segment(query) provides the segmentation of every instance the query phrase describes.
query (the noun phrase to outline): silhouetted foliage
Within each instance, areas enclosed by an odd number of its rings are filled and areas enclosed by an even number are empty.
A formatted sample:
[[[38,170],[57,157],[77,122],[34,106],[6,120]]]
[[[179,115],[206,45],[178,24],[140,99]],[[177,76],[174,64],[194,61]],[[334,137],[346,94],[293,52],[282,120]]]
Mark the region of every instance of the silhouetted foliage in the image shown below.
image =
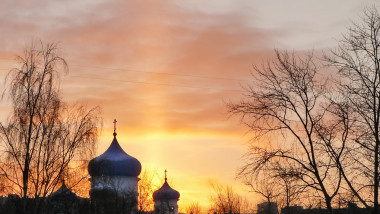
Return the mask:
[[[194,202],[192,203],[186,207],[186,213],[189,214],[199,214],[203,213],[202,210],[202,209],[198,202],[194,203]]]
[[[19,67],[10,71],[7,77],[7,89],[3,95],[12,100],[13,111],[8,121],[0,123],[0,142],[3,149],[0,160],[0,176],[7,184],[6,191],[19,195],[23,201],[23,212],[32,210],[36,213],[40,212],[40,205],[44,198],[53,191],[61,180],[68,172],[71,167],[81,164],[90,158],[94,153],[100,119],[98,107],[88,109],[82,105],[69,106],[62,101],[59,90],[59,75],[67,71],[67,65],[65,60],[59,56],[56,44],[50,43],[45,45],[41,41],[39,45],[32,44],[29,49],[25,49],[24,55],[18,57]],[[27,207],[27,198],[32,198],[36,200],[33,209]],[[81,161],[74,164],[76,160]]]
[[[139,190],[138,199],[138,208],[139,212],[144,213],[142,212],[152,211],[154,208],[154,203],[152,195],[153,195],[154,190],[153,181],[156,174],[154,171],[145,169],[140,175],[140,180],[138,184],[138,192]]]
[[[105,189],[101,190],[95,190],[90,193],[91,199],[91,214],[105,214],[109,213],[116,214],[137,213],[137,197],[136,193],[132,191],[130,192],[121,192],[114,189]]]

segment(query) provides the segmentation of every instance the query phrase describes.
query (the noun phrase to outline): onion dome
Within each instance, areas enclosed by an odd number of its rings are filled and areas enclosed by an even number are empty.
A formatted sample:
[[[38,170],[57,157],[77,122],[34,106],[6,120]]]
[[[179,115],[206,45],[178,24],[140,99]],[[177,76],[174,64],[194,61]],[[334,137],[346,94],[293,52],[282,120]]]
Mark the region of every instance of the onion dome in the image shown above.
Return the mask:
[[[109,148],[101,155],[95,158],[90,161],[88,167],[88,171],[91,177],[104,176],[119,176],[136,177],[140,174],[141,170],[141,163],[135,158],[127,154],[121,147],[118,142],[116,138],[116,132],[113,133],[114,137],[113,140]]]
[[[153,193],[153,197],[154,201],[165,200],[179,200],[180,194],[179,192],[170,187],[168,183],[167,184],[167,180],[166,173],[167,172],[165,169],[165,181],[161,188],[157,190]]]
[[[52,193],[51,193],[50,197],[54,197],[52,198],[59,197],[77,197],[75,193],[74,193],[66,186],[64,180],[60,188],[54,192]]]

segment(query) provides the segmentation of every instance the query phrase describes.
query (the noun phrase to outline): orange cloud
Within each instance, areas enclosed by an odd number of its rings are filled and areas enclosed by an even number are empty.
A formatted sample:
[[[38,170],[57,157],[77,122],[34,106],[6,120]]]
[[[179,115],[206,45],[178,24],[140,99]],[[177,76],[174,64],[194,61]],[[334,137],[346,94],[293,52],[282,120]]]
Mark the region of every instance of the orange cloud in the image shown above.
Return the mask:
[[[43,42],[53,41],[60,42],[62,54],[69,63],[70,74],[62,77],[61,87],[64,99],[70,102],[82,101],[92,105],[102,106],[105,127],[99,142],[99,153],[103,152],[108,146],[111,140],[112,119],[118,118],[118,136],[126,152],[140,159],[143,165],[153,166],[161,170],[166,168],[172,173],[174,186],[182,193],[181,206],[194,200],[201,200],[202,205],[206,205],[208,198],[207,180],[216,178],[222,182],[232,184],[243,193],[238,181],[234,180],[235,171],[240,165],[240,156],[246,151],[243,143],[248,140],[245,127],[239,126],[238,121],[228,119],[224,102],[240,100],[241,94],[241,86],[249,83],[252,64],[256,64],[272,56],[272,50],[280,38],[300,33],[288,29],[303,30],[290,25],[279,28],[264,28],[265,20],[260,19],[261,8],[249,3],[238,4],[232,1],[180,1],[100,1],[85,0],[79,1],[55,1],[40,0],[31,2],[6,0],[1,2],[0,13],[1,44],[0,61],[0,78],[5,76],[7,69],[14,66],[4,60],[15,54],[21,54],[24,47],[34,38],[40,38]],[[1,119],[5,118],[9,112],[8,103],[0,107]],[[264,15],[273,14],[274,19],[278,18],[268,3],[260,3],[269,8]]]

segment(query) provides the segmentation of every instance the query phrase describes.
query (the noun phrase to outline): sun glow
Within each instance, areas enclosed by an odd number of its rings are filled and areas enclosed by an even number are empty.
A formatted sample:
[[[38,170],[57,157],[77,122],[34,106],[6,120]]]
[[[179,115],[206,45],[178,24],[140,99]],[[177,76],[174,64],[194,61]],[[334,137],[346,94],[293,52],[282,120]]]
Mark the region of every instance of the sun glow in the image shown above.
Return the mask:
[[[219,133],[193,132],[188,131],[184,132],[149,130],[128,130],[128,127],[119,127],[117,130],[117,138],[124,151],[136,158],[141,162],[143,170],[147,169],[151,171],[155,174],[154,184],[155,188],[159,188],[162,184],[164,180],[164,169],[168,170],[168,178],[169,184],[181,194],[179,204],[182,208],[186,207],[193,202],[197,202],[204,207],[208,207],[211,191],[210,180],[216,180],[221,183],[233,186],[239,193],[246,194],[245,188],[235,178],[235,172],[224,169],[231,168],[237,169],[240,165],[240,160],[245,148],[236,137],[230,134]],[[104,131],[99,141],[98,155],[104,152],[108,147],[112,139],[112,129],[107,127]]]

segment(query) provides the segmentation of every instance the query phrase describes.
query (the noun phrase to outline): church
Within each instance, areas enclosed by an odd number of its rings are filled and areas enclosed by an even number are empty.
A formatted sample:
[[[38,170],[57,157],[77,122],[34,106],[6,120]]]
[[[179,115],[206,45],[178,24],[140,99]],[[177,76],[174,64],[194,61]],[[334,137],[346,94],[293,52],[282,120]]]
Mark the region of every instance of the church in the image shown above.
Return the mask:
[[[116,119],[114,122],[114,128],[113,139],[108,149],[102,154],[89,162],[88,169],[91,184],[90,195],[91,207],[92,213],[137,213],[138,209],[138,187],[139,177],[142,167],[140,162],[135,158],[126,153],[121,147],[117,140],[116,125]],[[154,212],[158,214],[178,214],[178,206],[177,202],[180,196],[179,192],[171,188],[167,182],[166,169],[165,171],[165,180],[161,188],[160,188],[153,193],[154,205]]]
[[[135,158],[125,152],[121,147],[117,139],[116,126],[116,119],[114,125],[113,139],[108,149],[102,154],[89,161],[88,170],[90,177],[91,186],[89,194],[91,198],[83,198],[78,196],[69,189],[63,180],[61,187],[52,193],[43,201],[39,199],[41,203],[41,213],[70,214],[132,214],[143,213],[138,208],[138,186],[139,178],[142,168],[141,163]],[[180,197],[180,193],[169,186],[167,179],[166,170],[165,171],[165,178],[162,186],[152,194],[154,202],[154,210],[145,213],[166,214],[178,214],[178,201]],[[19,208],[22,201],[17,195],[10,195],[7,197],[0,196],[0,214],[19,213]],[[34,204],[36,200],[29,198],[26,203]]]

